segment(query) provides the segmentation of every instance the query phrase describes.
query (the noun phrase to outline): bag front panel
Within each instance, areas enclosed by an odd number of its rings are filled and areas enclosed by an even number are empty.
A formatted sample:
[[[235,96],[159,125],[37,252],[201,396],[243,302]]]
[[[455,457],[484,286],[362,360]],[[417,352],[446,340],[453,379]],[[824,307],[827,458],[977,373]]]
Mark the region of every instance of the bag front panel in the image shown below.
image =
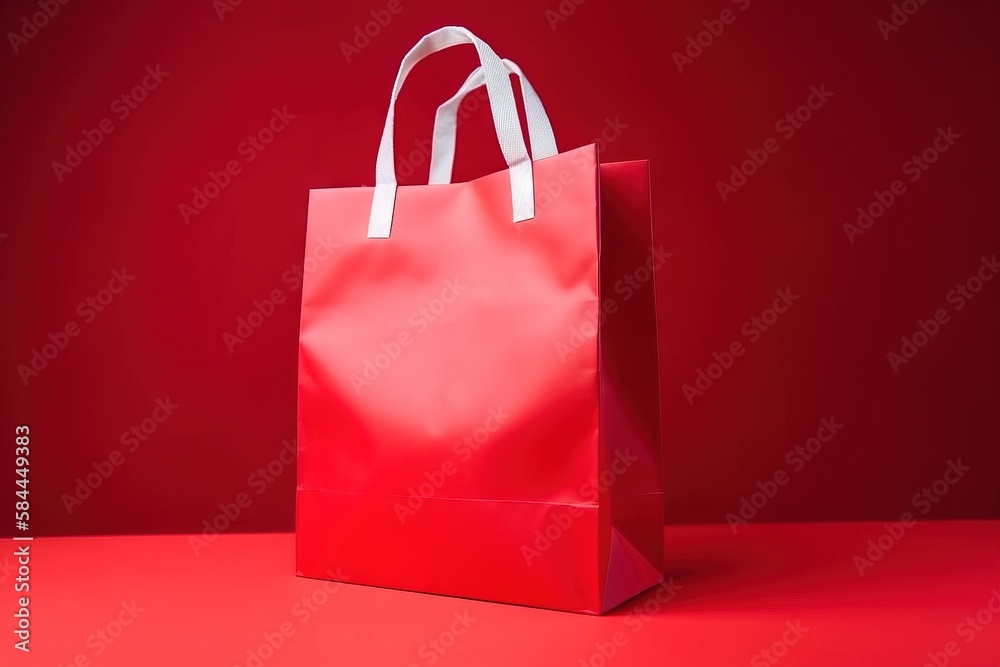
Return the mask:
[[[391,236],[386,240],[365,238],[372,194],[370,187],[311,191],[306,253],[321,244],[338,244],[330,259],[305,276],[299,350],[299,570],[310,576],[327,576],[334,563],[365,583],[594,612],[597,607],[597,496],[590,483],[598,474],[597,339],[579,330],[598,294],[596,147],[591,145],[534,163],[536,218],[512,225],[509,173],[502,171],[468,183],[398,188]],[[568,527],[558,508],[573,508]],[[401,553],[415,565],[400,571]],[[469,576],[462,575],[469,563],[476,564]]]

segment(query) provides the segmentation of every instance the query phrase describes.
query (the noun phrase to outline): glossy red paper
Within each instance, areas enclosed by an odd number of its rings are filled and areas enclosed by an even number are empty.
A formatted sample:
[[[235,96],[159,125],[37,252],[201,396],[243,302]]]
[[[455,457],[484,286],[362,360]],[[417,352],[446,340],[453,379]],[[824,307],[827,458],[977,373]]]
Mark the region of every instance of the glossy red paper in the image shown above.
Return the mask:
[[[371,240],[366,235],[372,187],[311,190],[306,254],[321,245],[334,249],[304,279],[299,354],[297,571],[305,576],[590,613],[602,612],[660,581],[662,510],[652,281],[628,297],[614,293],[616,281],[648,263],[651,246],[647,163],[598,166],[595,144],[533,163],[537,210],[534,220],[512,224],[510,181],[506,170],[467,183],[398,187],[391,237]],[[615,313],[602,312],[601,302],[616,301]]]

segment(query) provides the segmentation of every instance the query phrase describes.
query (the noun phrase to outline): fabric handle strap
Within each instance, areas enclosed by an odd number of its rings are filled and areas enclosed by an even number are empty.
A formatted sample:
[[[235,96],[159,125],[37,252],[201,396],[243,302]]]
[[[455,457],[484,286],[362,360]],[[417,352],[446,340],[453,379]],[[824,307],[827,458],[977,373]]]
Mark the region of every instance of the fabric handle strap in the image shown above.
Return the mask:
[[[436,112],[431,150],[429,184],[451,184],[455,154],[459,107],[467,95],[485,84],[485,76],[481,67],[473,71],[454,96],[440,106]],[[532,161],[554,156],[558,150],[551,123],[539,96],[518,65],[505,58],[502,62],[508,72],[517,76],[520,80],[527,120],[527,126],[530,139],[530,150]]]
[[[460,44],[472,44],[476,49],[481,65],[497,135],[504,158],[509,168],[514,223],[534,218],[534,194],[531,164],[521,130],[510,79],[503,62],[489,46],[465,28],[452,26],[439,29],[423,37],[403,58],[393,88],[386,120],[378,152],[374,193],[368,229],[368,238],[388,238],[390,234],[397,186],[394,159],[394,117],[396,100],[406,78],[415,65],[429,55]]]

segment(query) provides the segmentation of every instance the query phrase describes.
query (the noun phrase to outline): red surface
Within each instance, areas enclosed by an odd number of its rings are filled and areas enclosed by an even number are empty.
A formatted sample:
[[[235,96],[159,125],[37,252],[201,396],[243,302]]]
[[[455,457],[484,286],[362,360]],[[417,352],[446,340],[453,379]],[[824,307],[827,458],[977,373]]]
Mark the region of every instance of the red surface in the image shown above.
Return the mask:
[[[398,188],[389,239],[367,239],[372,188],[311,190],[305,256],[315,256],[332,243],[336,254],[304,274],[299,360],[297,570],[306,576],[335,578],[342,569],[360,583],[598,614],[660,581],[660,534],[663,522],[655,368],[654,305],[651,289],[634,302],[612,286],[652,259],[647,163],[616,164],[605,183],[595,144],[533,163],[536,190],[558,183],[563,191],[535,209],[534,219],[513,225],[510,174],[504,170],[467,183]],[[616,328],[593,329],[593,315],[608,302],[615,307]]]
[[[39,437],[33,483],[37,531],[51,534],[198,530],[243,492],[254,500],[234,522],[239,530],[292,530],[294,475],[288,465],[261,489],[259,470],[278,458],[295,432],[297,310],[308,188],[371,184],[379,134],[398,61],[420,36],[445,24],[465,25],[523,68],[546,104],[561,148],[571,149],[600,139],[606,160],[651,159],[654,220],[673,256],[658,276],[668,520],[720,522],[778,471],[794,472],[784,458],[832,416],[845,428],[757,513],[757,520],[892,518],[957,457],[974,469],[928,512],[936,518],[999,516],[996,390],[1000,285],[989,281],[961,310],[947,296],[1000,248],[998,176],[998,4],[992,1],[928,2],[885,40],[876,23],[891,16],[893,2],[757,2],[619,2],[587,0],[553,30],[545,11],[561,3],[513,0],[503,6],[457,0],[412,1],[348,64],[340,49],[386,2],[245,1],[219,19],[213,1],[171,3],[70,2],[15,54],[5,39],[0,57],[4,198],[0,208],[0,316],[6,324],[0,349],[1,435],[29,422]],[[417,69],[400,99],[396,143],[417,158],[409,184],[425,179],[427,165],[416,143],[430,137],[434,112],[476,65],[472,49],[455,49]],[[734,342],[751,343],[741,329],[787,289],[800,298],[691,406],[681,391]],[[503,167],[482,102],[461,126],[455,177],[465,181]],[[895,374],[886,357],[941,308],[951,319]],[[724,203],[715,184],[772,138],[780,148]],[[59,183],[51,166],[106,117],[115,129]],[[898,179],[907,189],[852,245],[843,227]],[[117,449],[125,462],[70,515],[62,498]],[[16,370],[71,321],[81,329],[26,387]],[[735,19],[680,73],[672,57],[728,7]],[[903,167],[949,126],[961,136],[915,183]],[[187,225],[178,206],[187,203],[232,161],[240,173]],[[231,354],[225,337],[276,291],[282,302]],[[133,451],[130,435],[166,396],[181,406]],[[781,118],[809,100],[813,85],[834,93],[792,136]],[[136,278],[100,312],[78,304],[98,294],[122,267]],[[132,110],[119,100],[159,65],[170,74]],[[0,7],[2,33],[16,30],[37,3],[21,0]],[[260,151],[248,142],[284,108],[295,117]],[[11,457],[2,456],[0,478],[10,479]]]
[[[45,539],[33,542],[33,652],[27,660],[7,659],[13,649],[2,646],[3,664],[69,665],[81,653],[95,666],[180,665],[211,667],[256,664],[248,657],[284,628],[289,631],[280,648],[260,664],[270,667],[330,664],[397,667],[535,666],[604,664],[594,656],[617,637],[620,645],[610,665],[622,666],[674,665],[688,667],[773,664],[760,654],[790,635],[786,623],[799,624],[801,636],[775,664],[813,667],[850,665],[917,666],[953,641],[960,650],[947,664],[956,667],[990,667],[1000,660],[999,522],[922,522],[911,528],[861,577],[851,560],[884,530],[874,523],[751,526],[735,536],[724,526],[674,527],[665,532],[667,576],[675,591],[650,592],[603,618],[352,585],[339,586],[292,576],[293,538],[291,534],[222,536],[194,556],[187,536]],[[109,646],[96,633],[108,627],[133,600],[142,610]],[[982,612],[981,630],[975,630],[965,619]],[[451,646],[441,654],[434,651],[432,641]],[[635,613],[636,606],[648,608],[648,616]]]

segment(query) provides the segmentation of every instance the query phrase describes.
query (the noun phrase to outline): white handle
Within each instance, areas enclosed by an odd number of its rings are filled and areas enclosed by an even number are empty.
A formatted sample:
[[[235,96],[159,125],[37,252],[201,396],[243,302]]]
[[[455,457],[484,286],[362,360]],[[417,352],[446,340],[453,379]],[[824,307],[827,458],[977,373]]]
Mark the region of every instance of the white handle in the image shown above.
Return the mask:
[[[394,160],[394,114],[397,97],[406,78],[415,65],[430,54],[461,44],[472,44],[477,50],[484,75],[495,127],[502,152],[510,170],[513,221],[518,222],[534,218],[534,198],[531,163],[521,130],[509,75],[502,61],[488,45],[465,28],[452,26],[439,29],[423,37],[404,57],[395,81],[377,158],[374,194],[368,230],[368,238],[388,238],[390,233],[397,185]]]
[[[446,184],[451,183],[456,144],[458,110],[462,102],[467,95],[485,84],[485,76],[481,67],[473,71],[454,96],[440,106],[436,113],[430,159],[430,184]],[[532,161],[554,156],[558,151],[551,123],[539,96],[522,71],[514,62],[504,58],[503,63],[509,72],[519,77],[523,96],[530,142],[530,150]]]

